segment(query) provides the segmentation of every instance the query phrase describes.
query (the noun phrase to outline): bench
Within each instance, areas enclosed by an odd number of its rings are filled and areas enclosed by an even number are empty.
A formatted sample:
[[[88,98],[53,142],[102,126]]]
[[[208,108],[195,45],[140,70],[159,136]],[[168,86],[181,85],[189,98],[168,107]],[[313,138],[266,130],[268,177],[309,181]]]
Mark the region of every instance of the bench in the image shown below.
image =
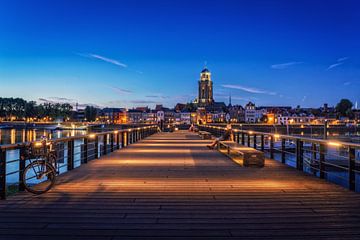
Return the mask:
[[[211,133],[204,131],[199,131],[199,136],[203,139],[211,139]]]
[[[255,149],[248,147],[242,145],[231,141],[220,141],[218,145],[218,150],[228,156],[236,162],[241,164],[245,167],[264,167],[265,163],[265,158],[264,153]],[[239,154],[241,158],[239,162],[237,158],[236,158]]]

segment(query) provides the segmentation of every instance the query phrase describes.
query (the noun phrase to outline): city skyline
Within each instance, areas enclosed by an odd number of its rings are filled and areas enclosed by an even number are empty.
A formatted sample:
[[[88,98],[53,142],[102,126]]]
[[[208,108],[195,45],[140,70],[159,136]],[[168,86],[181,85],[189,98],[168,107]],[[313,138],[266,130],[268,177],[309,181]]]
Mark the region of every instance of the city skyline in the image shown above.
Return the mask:
[[[31,1],[2,1],[0,10],[0,96],[5,97],[20,97],[30,100],[77,102],[105,107],[153,106],[160,103],[172,108],[177,102],[184,103],[193,101],[197,95],[197,86],[201,70],[206,65],[212,73],[215,100],[227,103],[231,92],[232,103],[244,105],[250,100],[258,105],[284,105],[308,107],[318,107],[326,103],[333,106],[342,98],[347,98],[354,102],[360,101],[359,30],[360,17],[358,13],[359,2],[349,0],[320,2],[304,1],[300,3],[284,1],[197,1],[193,3],[189,1],[168,2],[164,1],[109,1],[105,3],[94,1],[61,2]]]

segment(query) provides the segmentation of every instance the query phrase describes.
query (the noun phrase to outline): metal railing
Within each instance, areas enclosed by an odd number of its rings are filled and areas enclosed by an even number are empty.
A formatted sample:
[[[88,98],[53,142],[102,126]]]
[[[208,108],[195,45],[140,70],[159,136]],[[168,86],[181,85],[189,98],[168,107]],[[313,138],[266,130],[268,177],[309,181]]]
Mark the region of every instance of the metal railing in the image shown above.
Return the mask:
[[[144,138],[157,132],[159,126],[155,125],[145,126],[95,133],[80,136],[69,137],[50,140],[53,144],[57,153],[58,170],[59,174],[69,171],[82,165],[87,163],[91,160],[100,158],[102,156],[112,152],[116,149],[123,148]],[[29,161],[21,160],[21,156],[23,156],[26,149],[30,142],[23,143],[0,146],[0,199],[4,199],[11,193],[24,190],[24,186],[22,182],[22,174]]]
[[[353,191],[360,191],[360,144],[328,140],[317,139],[287,135],[282,135],[274,133],[267,133],[248,130],[232,129],[232,140],[240,144],[251,147],[264,152],[267,157],[273,159],[280,161],[281,163],[289,165],[299,170],[344,186]],[[225,131],[225,127],[206,125],[199,125],[199,130],[207,131],[216,136],[221,136]]]

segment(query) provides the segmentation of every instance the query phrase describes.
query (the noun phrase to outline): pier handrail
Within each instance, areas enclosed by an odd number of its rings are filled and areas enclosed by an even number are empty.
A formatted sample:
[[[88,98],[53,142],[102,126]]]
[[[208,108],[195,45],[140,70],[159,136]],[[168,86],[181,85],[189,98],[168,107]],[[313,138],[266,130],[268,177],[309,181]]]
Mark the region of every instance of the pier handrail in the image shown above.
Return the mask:
[[[320,139],[290,135],[286,135],[269,132],[263,132],[233,128],[232,131],[233,141],[249,146],[267,153],[269,158],[275,159],[275,153],[280,153],[280,161],[284,164],[288,164],[289,160],[287,156],[291,155],[295,157],[295,168],[301,171],[312,173],[322,179],[327,179],[327,175],[331,173],[326,169],[333,168],[347,171],[347,177],[335,176],[343,180],[346,180],[346,184],[351,191],[356,191],[356,174],[360,174],[360,163],[356,156],[356,151],[360,151],[360,144],[340,141]],[[198,129],[210,132],[216,136],[222,135],[225,131],[226,127],[209,125],[198,125]],[[335,155],[327,150],[332,147],[335,148],[342,148],[346,151],[346,156],[342,155]],[[293,151],[292,153],[286,145],[286,141],[292,141],[294,153]],[[279,148],[274,147],[276,141],[282,144]],[[338,162],[334,162],[334,158],[330,161],[329,157],[335,157]],[[303,143],[312,145],[306,148]]]
[[[85,164],[90,160],[96,159],[117,149],[123,148],[148,136],[157,132],[158,126],[156,125],[150,125],[121,129],[115,129],[110,131],[98,132],[88,134],[79,136],[73,136],[54,139],[49,139],[49,143],[63,144],[62,148],[56,150],[63,153],[58,157],[65,162],[58,168],[60,169],[67,168],[63,171],[58,171],[61,173],[74,169],[76,164]],[[5,199],[9,193],[8,189],[11,185],[14,191],[23,191],[22,174],[26,166],[26,162],[20,159],[26,147],[33,143],[40,142],[38,141],[31,141],[33,142],[28,142],[13,144],[0,145],[0,199]],[[9,160],[7,160],[7,152],[17,150],[18,150],[17,158]],[[18,169],[11,172],[7,172],[7,164],[15,163],[18,162]],[[8,183],[7,180],[7,176],[13,175],[18,174],[18,182]],[[81,140],[80,144],[75,145],[75,140]],[[75,153],[75,148],[79,148],[80,152]],[[98,140],[101,138],[102,142]]]

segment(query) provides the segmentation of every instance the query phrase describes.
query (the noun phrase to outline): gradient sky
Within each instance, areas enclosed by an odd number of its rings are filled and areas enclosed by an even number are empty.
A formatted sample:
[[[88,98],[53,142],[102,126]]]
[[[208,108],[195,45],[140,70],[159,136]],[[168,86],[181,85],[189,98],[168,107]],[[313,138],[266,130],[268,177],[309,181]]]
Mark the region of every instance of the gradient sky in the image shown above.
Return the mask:
[[[206,62],[213,76],[215,100],[228,102],[230,91],[234,103],[244,104],[251,99],[258,105],[285,105],[309,107],[320,107],[324,102],[335,105],[341,97],[360,102],[360,1],[342,0],[337,1],[327,0],[278,1],[268,0],[207,0],[147,1],[125,0],[112,1],[70,0],[45,1],[23,0],[0,0],[0,97],[20,97],[30,100],[66,101],[115,107],[154,106],[158,102],[170,107],[179,102],[189,102],[196,97],[199,74]]]

